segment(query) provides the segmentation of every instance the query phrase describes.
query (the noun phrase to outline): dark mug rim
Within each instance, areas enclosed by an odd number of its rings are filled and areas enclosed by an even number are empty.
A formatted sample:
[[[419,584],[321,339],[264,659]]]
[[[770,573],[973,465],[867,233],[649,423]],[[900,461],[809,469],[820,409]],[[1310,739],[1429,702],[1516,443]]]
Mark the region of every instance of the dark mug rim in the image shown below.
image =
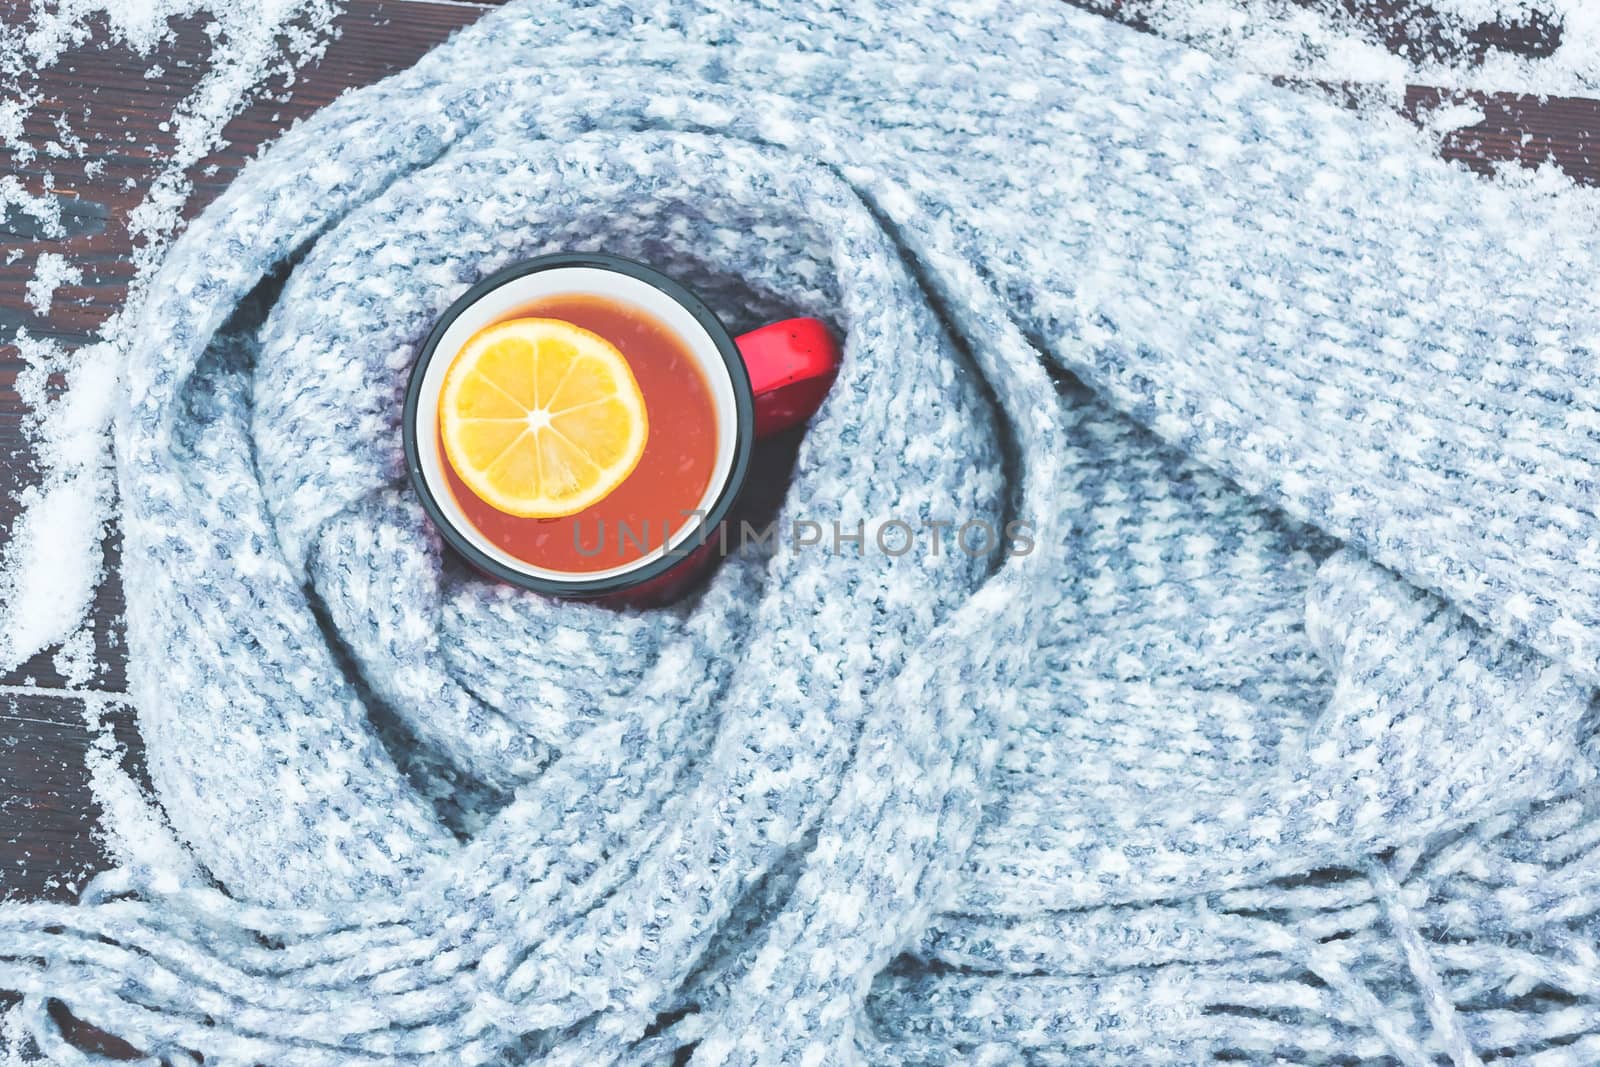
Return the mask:
[[[747,477],[754,436],[754,403],[749,377],[732,335],[705,303],[681,284],[656,269],[630,259],[606,253],[552,253],[514,263],[479,281],[449,306],[430,331],[414,361],[405,396],[402,419],[402,439],[409,479],[429,518],[445,541],[473,566],[504,582],[547,595],[566,597],[594,597],[627,591],[659,577],[688,560],[728,516]],[[487,294],[520,277],[549,270],[576,267],[596,268],[629,276],[658,289],[685,308],[707,332],[727,369],[734,392],[734,450],[731,466],[717,496],[688,537],[656,559],[624,573],[589,579],[575,573],[570,580],[525,573],[497,561],[473,545],[457,528],[440,505],[423,474],[416,421],[423,380],[444,334],[458,317]]]

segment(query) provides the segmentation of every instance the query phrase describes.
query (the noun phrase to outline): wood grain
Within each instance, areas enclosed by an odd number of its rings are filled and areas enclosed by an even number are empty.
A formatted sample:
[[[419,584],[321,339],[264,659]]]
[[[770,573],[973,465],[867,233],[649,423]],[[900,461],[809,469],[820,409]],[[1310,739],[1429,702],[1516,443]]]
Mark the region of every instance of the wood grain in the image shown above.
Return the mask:
[[[106,854],[95,832],[100,812],[90,790],[85,758],[91,713],[103,717],[119,750],[118,760],[141,784],[144,776],[131,710],[102,698],[30,693],[0,693],[0,751],[6,772],[4,792],[0,794],[0,899],[74,900],[89,875],[105,866]]]

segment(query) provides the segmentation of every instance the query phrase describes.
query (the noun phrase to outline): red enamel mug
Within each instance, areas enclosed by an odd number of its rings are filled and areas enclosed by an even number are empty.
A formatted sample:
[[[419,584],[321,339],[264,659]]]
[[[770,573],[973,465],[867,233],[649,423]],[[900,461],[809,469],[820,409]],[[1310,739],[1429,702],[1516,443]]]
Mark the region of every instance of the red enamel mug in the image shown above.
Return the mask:
[[[704,303],[685,287],[651,267],[607,253],[560,253],[516,263],[479,282],[447,309],[418,351],[406,394],[401,430],[409,477],[425,509],[444,541],[479,570],[498,579],[542,594],[636,605],[662,603],[683,591],[715,558],[724,539],[718,535],[746,482],[755,440],[802,424],[819,408],[837,373],[841,351],[825,325],[815,318],[787,318],[734,338]],[[439,400],[448,366],[467,341],[481,330],[536,308],[581,299],[626,309],[665,334],[704,383],[708,401],[695,405],[649,404],[650,388],[645,388],[651,440],[662,434],[660,449],[688,430],[711,443],[702,447],[706,485],[674,508],[678,515],[608,522],[602,502],[589,512],[555,519],[523,519],[497,512],[466,489],[446,458],[439,434]],[[628,479],[653,477],[643,460]],[[625,343],[608,338],[631,360]]]

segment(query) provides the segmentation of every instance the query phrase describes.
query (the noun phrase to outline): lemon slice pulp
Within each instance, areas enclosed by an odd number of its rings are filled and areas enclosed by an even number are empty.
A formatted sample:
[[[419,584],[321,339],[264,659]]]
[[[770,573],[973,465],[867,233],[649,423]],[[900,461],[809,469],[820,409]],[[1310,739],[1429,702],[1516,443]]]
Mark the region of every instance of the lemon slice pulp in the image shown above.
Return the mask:
[[[551,518],[574,514],[600,501],[623,483],[640,461],[649,433],[644,399],[627,360],[613,344],[593,332],[554,318],[517,318],[492,325],[471,336],[447,369],[439,403],[440,434],[447,460],[468,489],[495,509],[520,517]]]

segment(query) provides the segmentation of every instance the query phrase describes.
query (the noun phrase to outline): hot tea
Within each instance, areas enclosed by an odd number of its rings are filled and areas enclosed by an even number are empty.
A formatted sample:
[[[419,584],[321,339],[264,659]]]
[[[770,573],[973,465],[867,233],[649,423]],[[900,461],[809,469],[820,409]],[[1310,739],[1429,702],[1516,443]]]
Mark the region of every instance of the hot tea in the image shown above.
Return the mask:
[[[697,522],[696,514],[713,477],[720,430],[711,390],[696,359],[677,333],[644,311],[623,302],[591,294],[559,294],[521,306],[505,319],[554,319],[599,336],[622,353],[647,413],[648,431],[635,465],[612,489],[574,513],[555,517],[528,517],[503,510],[472,491],[449,459],[443,465],[447,485],[463,517],[484,537],[512,557],[539,568],[570,573],[592,573],[625,566],[667,545],[678,531]],[[561,389],[560,382],[544,388]]]

